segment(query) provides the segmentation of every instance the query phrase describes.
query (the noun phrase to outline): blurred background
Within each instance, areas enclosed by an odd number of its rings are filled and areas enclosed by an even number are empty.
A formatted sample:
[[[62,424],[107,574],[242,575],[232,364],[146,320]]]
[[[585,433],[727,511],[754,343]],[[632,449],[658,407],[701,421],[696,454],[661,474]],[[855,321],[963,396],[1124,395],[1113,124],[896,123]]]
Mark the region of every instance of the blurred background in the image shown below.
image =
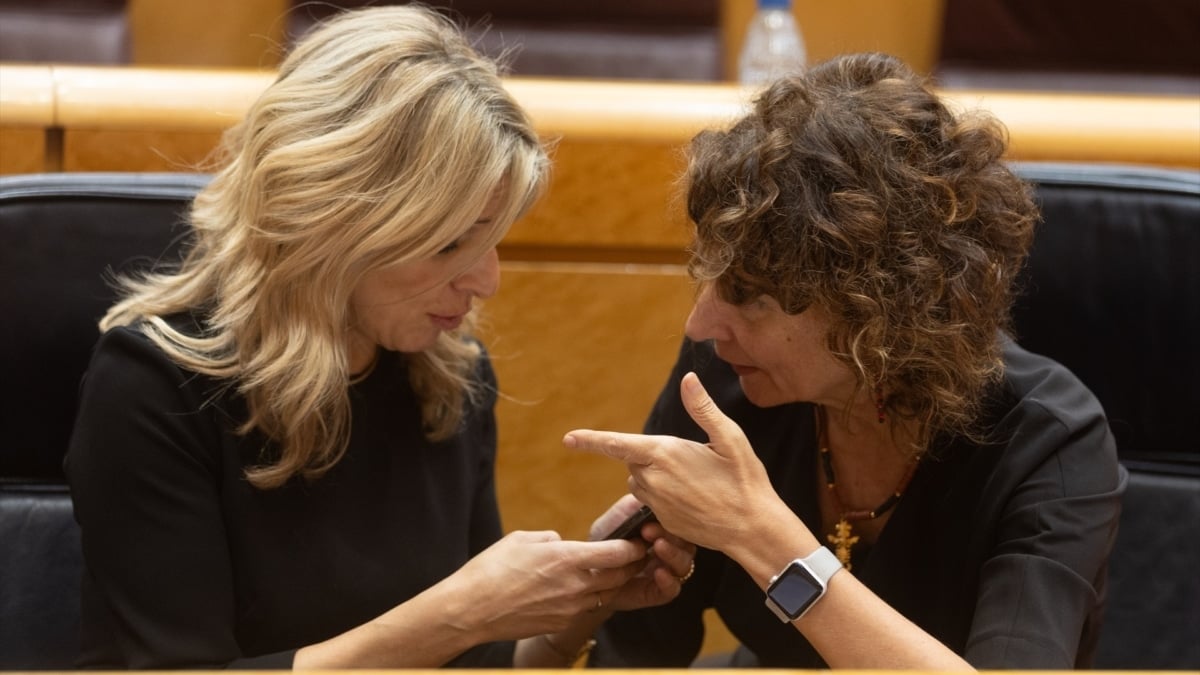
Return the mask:
[[[810,63],[846,51],[880,50],[903,58],[918,71],[935,74],[948,86],[1037,89],[1200,93],[1200,0],[977,0],[794,0],[792,10],[806,42]],[[746,25],[755,9],[755,0],[437,0],[425,3],[445,8],[474,34],[481,49],[494,54],[513,49],[512,73],[525,76],[708,81],[733,80]],[[207,0],[0,0],[0,61],[248,68],[272,68],[291,40],[322,17],[346,7],[387,3],[382,0]]]

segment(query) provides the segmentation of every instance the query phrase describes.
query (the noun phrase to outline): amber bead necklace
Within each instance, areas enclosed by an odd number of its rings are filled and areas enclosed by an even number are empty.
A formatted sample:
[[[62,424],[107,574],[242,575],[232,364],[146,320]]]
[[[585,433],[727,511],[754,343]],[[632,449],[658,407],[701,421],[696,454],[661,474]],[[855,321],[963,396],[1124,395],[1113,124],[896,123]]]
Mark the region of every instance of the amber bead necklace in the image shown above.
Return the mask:
[[[853,534],[853,524],[859,522],[878,518],[896,506],[910,482],[920,461],[921,456],[917,455],[913,457],[905,473],[892,493],[880,504],[873,509],[846,509],[838,493],[829,445],[826,414],[824,406],[816,404],[815,409],[818,432],[820,458],[831,500],[839,519],[834,529],[834,533],[827,536],[827,540],[835,547],[834,553],[847,570],[851,570],[851,554],[854,544],[859,541],[859,537]]]

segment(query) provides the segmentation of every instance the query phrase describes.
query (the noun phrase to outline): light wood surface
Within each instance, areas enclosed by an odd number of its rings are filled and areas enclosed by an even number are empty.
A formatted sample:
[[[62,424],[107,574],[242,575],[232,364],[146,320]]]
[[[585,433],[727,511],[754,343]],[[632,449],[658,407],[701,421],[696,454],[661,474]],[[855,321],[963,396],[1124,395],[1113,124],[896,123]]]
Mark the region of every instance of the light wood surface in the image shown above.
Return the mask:
[[[26,64],[0,64],[0,120],[4,125],[42,127],[53,125],[56,121],[55,100],[57,93],[54,80],[55,67],[48,65]]]
[[[57,127],[68,134],[63,152],[70,153],[72,140],[84,131],[191,132],[218,133],[233,123],[271,79],[272,71],[53,66],[38,67],[4,64],[0,65],[0,129]],[[945,90],[940,92],[957,107],[990,110],[1007,126],[1011,137],[1010,158],[1019,160],[1104,161],[1200,167],[1200,97]],[[677,151],[701,128],[726,125],[745,108],[753,92],[734,85],[525,79],[513,78],[506,83],[534,118],[540,132],[549,139],[613,143],[641,143],[652,152]],[[105,154],[86,162],[75,153],[80,165],[94,166],[113,161],[113,170],[143,170],[140,166],[121,166]],[[195,155],[166,158],[187,164],[200,160]]]
[[[285,30],[285,13],[291,4],[291,0],[205,0],[201,3],[182,0],[128,0],[133,62],[140,65],[150,65],[218,67],[273,67],[279,64]]]

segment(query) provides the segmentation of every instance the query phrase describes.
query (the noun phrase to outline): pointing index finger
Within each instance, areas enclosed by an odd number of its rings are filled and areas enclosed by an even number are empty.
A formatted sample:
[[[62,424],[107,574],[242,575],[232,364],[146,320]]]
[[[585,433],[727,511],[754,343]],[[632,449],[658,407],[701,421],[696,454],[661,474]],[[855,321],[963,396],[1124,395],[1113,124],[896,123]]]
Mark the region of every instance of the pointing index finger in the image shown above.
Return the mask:
[[[645,435],[585,429],[578,429],[568,432],[563,439],[563,443],[566,447],[604,455],[629,464],[649,464],[653,458],[652,446],[654,442]]]

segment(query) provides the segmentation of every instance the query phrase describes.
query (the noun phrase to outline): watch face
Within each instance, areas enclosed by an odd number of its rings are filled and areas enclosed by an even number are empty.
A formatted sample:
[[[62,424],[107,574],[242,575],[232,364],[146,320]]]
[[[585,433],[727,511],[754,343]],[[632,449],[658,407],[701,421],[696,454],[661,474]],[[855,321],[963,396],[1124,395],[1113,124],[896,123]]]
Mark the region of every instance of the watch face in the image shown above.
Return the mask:
[[[824,593],[824,585],[802,565],[793,561],[771,584],[767,590],[767,595],[789,618],[796,619]]]

